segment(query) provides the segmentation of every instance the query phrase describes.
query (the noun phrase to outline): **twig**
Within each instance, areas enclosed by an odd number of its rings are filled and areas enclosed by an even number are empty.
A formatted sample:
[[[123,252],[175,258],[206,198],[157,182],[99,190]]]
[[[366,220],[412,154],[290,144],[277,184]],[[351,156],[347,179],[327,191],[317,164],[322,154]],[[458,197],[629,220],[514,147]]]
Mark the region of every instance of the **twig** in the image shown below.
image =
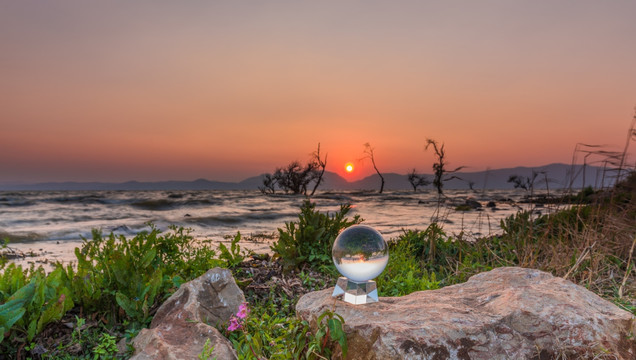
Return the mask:
[[[494,253],[491,248],[487,245],[486,246],[487,250],[496,258],[502,262],[503,263],[507,263],[505,264],[510,265],[510,263],[509,261],[502,258]]]
[[[578,258],[576,262],[572,268],[567,272],[563,278],[567,279],[570,274],[577,269],[580,264],[587,256],[591,251],[591,249],[595,246],[596,242],[595,242],[590,246],[585,248],[583,252]]]
[[[313,350],[311,350],[311,354],[312,353],[317,356],[321,359],[328,360],[328,359],[322,356]]]
[[[629,253],[628,264],[627,262],[627,267],[623,280],[618,292],[619,298],[623,298],[623,290],[628,278],[629,274],[631,271],[631,263],[632,257],[636,243],[636,236],[635,236]]]

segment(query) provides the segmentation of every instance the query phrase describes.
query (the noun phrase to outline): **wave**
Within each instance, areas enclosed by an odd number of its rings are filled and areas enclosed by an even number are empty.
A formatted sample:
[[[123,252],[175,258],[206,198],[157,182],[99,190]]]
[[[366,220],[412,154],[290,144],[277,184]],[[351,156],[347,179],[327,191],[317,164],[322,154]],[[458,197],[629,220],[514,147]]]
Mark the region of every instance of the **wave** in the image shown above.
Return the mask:
[[[191,199],[183,202],[179,205],[190,206],[203,206],[216,205],[220,203],[219,201],[215,201],[208,199]]]
[[[13,207],[24,207],[36,205],[36,203],[35,202],[26,200],[22,201],[2,201],[0,198],[0,206]]]
[[[164,199],[156,199],[154,200],[142,200],[136,201],[130,204],[132,206],[136,208],[147,210],[170,210],[176,207],[176,202]]]
[[[19,196],[11,196],[11,194],[6,194],[10,196],[6,196],[0,197],[0,206],[15,207],[32,206],[36,204],[36,202],[32,200],[24,198],[25,197]]]
[[[352,198],[342,193],[330,193],[324,192],[326,193],[321,193],[317,194],[312,198],[317,199],[326,199],[331,200],[340,201],[344,203],[349,203],[353,202]]]
[[[299,208],[307,197],[281,194],[265,196],[257,192],[219,191],[134,191],[120,192],[114,191],[59,192],[0,192],[0,240],[6,237],[15,242],[78,240],[81,236],[91,239],[91,228],[102,229],[104,234],[113,233],[130,237],[144,230],[146,222],[152,222],[160,229],[167,229],[171,224],[193,229],[197,237],[221,238],[236,231],[272,233],[278,228],[284,228],[285,222],[298,221]],[[376,191],[345,191],[341,192],[319,192],[311,199],[321,213],[333,214],[344,203],[352,204],[353,210],[348,216],[360,215],[369,225],[377,227],[385,236],[392,237],[399,234],[400,229],[425,228],[431,215],[437,207],[437,192],[427,193],[406,191],[396,192],[391,190],[379,195]],[[489,213],[495,229],[501,218],[516,210],[512,204],[519,194],[512,190],[490,191],[476,193],[453,191],[447,193],[449,200],[440,206],[447,218],[445,230],[454,231],[475,222],[479,215],[475,212],[455,213],[451,204],[453,200],[464,201],[469,194],[484,205],[489,201],[495,201],[499,210],[495,213]]]
[[[184,222],[193,224],[202,225],[207,225],[230,224],[239,224],[245,221],[242,217],[236,216],[208,216],[204,217],[188,217],[184,219]]]
[[[211,206],[219,204],[219,201],[215,201],[210,199],[193,199],[183,200],[176,201],[168,199],[147,199],[143,200],[137,200],[130,203],[130,206],[140,209],[157,211],[170,210],[181,207],[192,207]]]
[[[101,196],[97,195],[78,195],[74,196],[65,196],[54,198],[48,200],[52,202],[63,203],[70,203],[93,204],[105,204],[109,203]]]
[[[16,232],[12,233],[0,230],[0,240],[7,240],[11,243],[33,242],[47,239],[47,237],[41,234],[34,232]]]
[[[230,215],[224,215],[202,216],[198,217],[192,216],[187,216],[182,220],[186,223],[206,226],[227,225],[235,225],[245,223],[252,223],[260,221],[271,221],[289,218],[297,216],[297,213],[287,212],[264,212],[258,213],[253,212],[249,213]],[[281,223],[282,227],[285,224]]]
[[[116,235],[134,236],[140,233],[140,232],[149,230],[149,228],[145,226],[134,229],[124,224],[125,225],[121,225],[114,227],[110,228],[107,233],[112,233]]]

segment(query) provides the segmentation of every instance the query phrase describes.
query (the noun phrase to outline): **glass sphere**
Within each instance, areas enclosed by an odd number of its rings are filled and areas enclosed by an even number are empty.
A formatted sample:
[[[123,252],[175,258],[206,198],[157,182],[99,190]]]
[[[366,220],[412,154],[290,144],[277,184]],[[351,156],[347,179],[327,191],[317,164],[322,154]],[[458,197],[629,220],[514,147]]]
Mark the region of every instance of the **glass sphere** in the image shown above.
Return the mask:
[[[387,243],[378,231],[366,225],[355,225],[346,229],[339,234],[335,240],[332,250],[332,257],[337,270],[344,276],[353,281],[362,282],[370,280],[380,275],[386,266],[389,258]]]

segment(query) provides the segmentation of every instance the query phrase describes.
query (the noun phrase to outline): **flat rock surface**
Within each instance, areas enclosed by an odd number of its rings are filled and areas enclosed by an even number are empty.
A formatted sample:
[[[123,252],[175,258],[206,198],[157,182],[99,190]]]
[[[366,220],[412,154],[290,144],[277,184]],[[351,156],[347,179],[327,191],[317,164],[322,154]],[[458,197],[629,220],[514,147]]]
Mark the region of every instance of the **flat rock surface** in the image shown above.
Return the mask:
[[[230,271],[226,269],[215,268],[210,270],[200,277],[184,284],[158,309],[149,329],[143,329],[133,341],[133,345],[136,350],[135,354],[131,359],[139,360],[152,359],[168,359],[172,360],[185,359],[197,359],[204,349],[206,342],[215,349],[209,358],[226,359],[236,359],[236,354],[230,342],[216,329],[214,325],[226,323],[238,310],[239,305],[245,301],[244,295],[235,282]]]
[[[416,292],[402,297],[381,297],[379,302],[365,305],[353,305],[331,298],[333,288],[306,294],[299,301],[296,308],[298,315],[315,327],[317,318],[324,310],[334,310],[344,318],[349,350],[347,359],[549,359],[561,354],[573,358],[592,358],[607,351],[619,359],[636,359],[636,320],[632,315],[584,288],[566,280],[538,270],[508,267],[500,268],[473,276],[466,283],[450,286],[437,290]]]

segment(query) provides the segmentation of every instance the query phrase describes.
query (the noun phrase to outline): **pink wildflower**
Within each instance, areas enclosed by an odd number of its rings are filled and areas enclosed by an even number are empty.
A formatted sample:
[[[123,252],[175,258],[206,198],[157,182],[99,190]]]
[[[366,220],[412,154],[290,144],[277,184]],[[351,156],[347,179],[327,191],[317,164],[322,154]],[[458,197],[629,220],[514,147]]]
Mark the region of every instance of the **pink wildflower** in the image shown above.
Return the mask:
[[[241,325],[238,318],[232,316],[231,320],[230,318],[230,323],[228,327],[228,331],[234,331],[242,327],[241,326]]]
[[[245,319],[249,313],[249,308],[247,307],[247,303],[243,303],[239,306],[239,310],[236,315],[236,316],[241,319]]]

